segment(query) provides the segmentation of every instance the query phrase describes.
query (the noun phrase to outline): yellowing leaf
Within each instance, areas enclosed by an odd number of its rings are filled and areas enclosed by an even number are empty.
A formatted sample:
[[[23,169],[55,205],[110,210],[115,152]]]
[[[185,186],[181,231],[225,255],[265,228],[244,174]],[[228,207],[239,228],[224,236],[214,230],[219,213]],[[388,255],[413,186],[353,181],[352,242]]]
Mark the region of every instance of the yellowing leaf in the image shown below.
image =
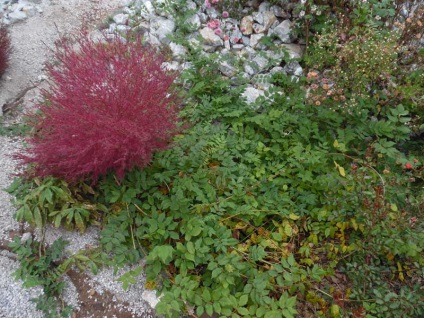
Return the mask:
[[[288,236],[290,237],[291,236],[293,231],[291,226],[289,225],[291,224],[285,224],[284,229],[284,233]]]
[[[333,146],[336,148],[339,148],[339,144],[337,140],[338,139],[334,140]]]
[[[292,220],[298,220],[300,217],[299,216],[294,214],[295,213],[290,213],[289,218]]]
[[[351,224],[354,229],[354,230],[358,230],[358,226],[356,220],[355,219],[351,219]]]
[[[344,177],[346,176],[345,169],[343,167],[339,166],[338,168],[339,172],[340,175]]]
[[[339,317],[340,317],[340,308],[337,304],[333,304],[330,309],[331,315],[331,316],[336,318]]]
[[[398,210],[397,205],[393,203],[390,205],[390,207],[393,212],[397,212]]]

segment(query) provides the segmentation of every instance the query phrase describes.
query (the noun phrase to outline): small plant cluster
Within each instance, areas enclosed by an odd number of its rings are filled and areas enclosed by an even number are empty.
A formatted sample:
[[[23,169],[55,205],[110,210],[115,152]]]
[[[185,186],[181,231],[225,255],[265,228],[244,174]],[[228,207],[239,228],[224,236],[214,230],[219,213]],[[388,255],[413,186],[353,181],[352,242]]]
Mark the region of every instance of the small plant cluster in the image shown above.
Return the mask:
[[[140,36],[128,41],[117,35],[110,39],[105,38],[101,41],[91,39],[88,34],[83,33],[76,39],[63,39],[57,43],[54,57],[58,63],[48,65],[48,74],[54,83],[49,90],[43,91],[44,103],[38,105],[38,112],[32,115],[30,123],[33,132],[27,142],[29,146],[19,157],[25,165],[32,165],[34,175],[43,177],[52,175],[70,182],[76,182],[87,177],[94,181],[109,171],[115,171],[118,177],[122,177],[126,171],[136,166],[142,167],[148,164],[155,150],[166,148],[170,139],[177,131],[177,96],[170,91],[176,75],[162,69],[163,58],[151,47],[144,45]]]
[[[301,61],[307,75],[295,81],[284,73],[273,74],[271,87],[249,108],[241,97],[243,86],[232,86],[230,80],[220,76],[218,58],[190,49],[186,56],[192,66],[181,74],[186,104],[179,114],[189,128],[174,136],[172,146],[155,153],[148,165],[128,165],[125,170],[106,169],[97,174],[97,184],[86,178],[76,183],[62,183],[63,176],[18,179],[19,184],[10,191],[17,195],[20,217],[41,226],[53,222],[78,225],[75,213],[67,216],[68,208],[85,208],[90,216],[85,221],[102,225],[100,260],[112,255],[115,267],[146,259],[146,287],[157,289],[162,296],[156,312],[167,317],[194,316],[290,318],[295,317],[420,317],[424,315],[423,297],[424,239],[424,156],[418,135],[422,132],[422,117],[423,72],[411,66],[420,61],[417,55],[406,65],[399,46],[403,34],[389,26],[400,9],[388,1],[335,1],[300,1],[319,17],[309,20],[308,52]],[[120,280],[127,288],[142,271],[141,267],[122,276]],[[120,94],[114,85],[100,88],[101,93]],[[73,53],[67,45],[67,54],[79,57],[82,50]],[[330,12],[330,22],[326,24],[320,18]],[[108,48],[105,59],[112,65]],[[117,121],[115,117],[107,121],[111,125]],[[90,81],[89,90],[98,82]],[[88,95],[101,100],[102,95]],[[131,47],[133,38],[124,44]],[[66,199],[57,194],[65,191]],[[370,30],[368,17],[373,17]],[[123,55],[131,62],[131,54]]]
[[[5,25],[0,24],[0,77],[3,75],[8,65],[11,49],[11,42],[9,34],[7,29]]]
[[[64,303],[61,297],[65,284],[62,280],[63,275],[74,265],[81,270],[90,267],[94,274],[97,272],[100,258],[96,251],[80,251],[73,255],[68,256],[65,249],[69,242],[60,238],[54,241],[50,247],[44,248],[43,244],[31,238],[24,241],[17,237],[14,240],[10,245],[11,250],[17,254],[17,259],[20,263],[20,266],[14,274],[16,278],[24,280],[24,287],[31,287],[41,285],[43,288],[43,294],[31,300],[35,303],[37,309],[43,312],[46,318],[50,318],[69,317],[72,312],[72,308]],[[60,301],[60,306],[58,306],[58,297]]]

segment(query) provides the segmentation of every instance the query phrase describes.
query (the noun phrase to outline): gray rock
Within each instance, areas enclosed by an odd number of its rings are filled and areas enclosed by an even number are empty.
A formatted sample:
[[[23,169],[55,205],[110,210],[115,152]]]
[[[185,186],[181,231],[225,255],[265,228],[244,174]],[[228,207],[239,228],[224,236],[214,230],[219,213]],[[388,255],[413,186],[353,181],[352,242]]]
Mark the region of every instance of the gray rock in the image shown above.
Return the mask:
[[[292,30],[291,25],[291,21],[287,19],[282,22],[277,26],[273,29],[272,28],[272,33],[276,35],[280,38],[283,43],[290,43],[291,41],[291,32]]]
[[[207,8],[206,10],[206,14],[208,15],[210,19],[214,19],[218,18],[219,14],[219,13],[215,7],[210,7],[212,8]]]
[[[208,27],[206,27],[202,29],[201,28],[200,33],[204,41],[204,43],[205,45],[215,47],[223,45],[223,41],[219,36],[215,34],[213,30]]]
[[[250,37],[246,36],[243,36],[242,39],[244,45],[250,46]]]
[[[245,47],[244,44],[234,44],[232,47],[233,50],[236,51],[240,51]]]
[[[243,36],[243,35],[239,29],[234,29],[230,35],[230,41],[232,44],[236,44],[239,43]]]
[[[252,79],[252,84],[253,84],[255,88],[262,90],[267,90],[271,87],[273,86],[271,82],[272,78],[272,75],[268,73],[269,74],[256,74]]]
[[[301,76],[303,74],[303,70],[299,63],[296,61],[292,61],[285,65],[284,67],[284,71],[289,75]]]
[[[240,29],[244,35],[249,35],[253,33],[253,17],[251,16],[246,16],[244,17],[243,17],[240,23]]]
[[[197,6],[195,2],[191,0],[187,0],[185,6],[186,4],[186,9],[189,10],[196,10],[197,8]]]
[[[270,7],[270,11],[272,11],[275,16],[280,18],[284,18],[286,19],[290,17],[290,16],[282,7],[275,5],[274,5]]]
[[[148,33],[147,38],[149,43],[155,46],[157,46],[161,44],[161,43],[157,37],[153,34],[152,33]]]
[[[258,46],[260,39],[265,35],[262,33],[258,33],[260,34],[252,34],[250,38],[250,42],[249,45],[250,47],[255,48]]]
[[[179,70],[179,63],[175,61],[171,61],[173,62],[165,62],[161,64],[162,69],[169,71],[175,71]]]
[[[264,70],[265,70],[269,63],[268,59],[262,56],[257,55],[252,61],[253,62],[258,66],[258,71],[260,72]]]
[[[150,19],[150,17],[154,15],[155,11],[155,9],[151,1],[145,1],[144,3],[140,1],[140,2],[135,5],[136,8],[140,10],[140,16],[145,19]]]
[[[175,22],[172,20],[161,17],[155,17],[155,18],[151,20],[151,33],[157,37],[161,43],[165,44],[169,44],[170,40],[167,37],[167,35],[171,34],[175,31],[176,27]]]
[[[278,20],[272,11],[265,11],[263,14],[263,24],[262,22],[264,29],[265,27],[265,31],[269,31],[267,30]]]
[[[167,0],[155,0],[153,1],[154,5],[156,14],[167,18],[172,18],[172,14],[164,9],[165,8],[167,4],[166,5]]]
[[[217,46],[203,45],[202,44],[202,49],[203,51],[208,53],[212,53],[216,51],[218,47]]]
[[[169,45],[170,48],[175,59],[178,60],[182,59],[187,53],[187,49],[183,46],[182,45],[171,42]]]
[[[238,74],[230,79],[232,85],[237,86],[244,85],[248,83],[249,83],[250,79],[250,75],[244,72],[240,72],[242,73],[236,73]]]
[[[263,25],[256,23],[253,24],[253,29],[256,34],[263,33],[266,31],[265,27]]]
[[[32,234],[29,232],[27,232],[23,234],[21,238],[21,242],[24,243],[30,239],[32,239]]]
[[[246,58],[246,59],[251,60],[255,57],[257,53],[256,52],[253,48],[249,47],[245,47],[240,51],[240,55],[241,55]]]
[[[246,73],[250,75],[250,76],[255,74],[257,73],[257,69],[255,67],[256,65],[250,62],[251,63],[246,63],[243,68],[245,72]]]
[[[129,22],[128,21],[129,16],[130,15],[121,13],[114,16],[113,17],[113,21],[117,24],[125,25]]]
[[[200,19],[201,23],[205,23],[208,21],[208,17],[207,14],[203,13],[198,13],[198,15]]]
[[[268,10],[269,10],[269,9],[271,5],[270,3],[265,1],[266,2],[262,2],[259,6],[258,11],[260,12],[264,12]]]
[[[282,73],[286,74],[286,73],[283,67],[279,66],[275,66],[277,67],[274,67],[268,72],[272,75],[278,73]]]
[[[282,48],[286,50],[289,55],[290,58],[293,59],[297,59],[302,57],[304,52],[304,46],[303,46],[296,44],[282,44],[281,47]]]
[[[263,24],[264,20],[264,17],[262,12],[256,12],[252,14],[253,20],[260,24]]]
[[[221,72],[223,74],[228,77],[233,77],[237,72],[237,68],[232,65],[230,65],[228,61],[224,61],[219,64],[219,69]]]
[[[199,29],[201,26],[201,20],[198,14],[195,14],[189,18],[184,22],[187,24],[189,24],[193,26],[194,28]]]
[[[253,104],[260,96],[264,96],[264,91],[262,90],[257,89],[253,87],[250,86],[245,89],[245,90],[241,95],[242,98],[243,96],[246,100],[246,103],[249,105]]]
[[[27,17],[26,13],[22,11],[13,11],[8,14],[7,17],[10,22],[11,23],[15,23],[19,21],[25,20]]]

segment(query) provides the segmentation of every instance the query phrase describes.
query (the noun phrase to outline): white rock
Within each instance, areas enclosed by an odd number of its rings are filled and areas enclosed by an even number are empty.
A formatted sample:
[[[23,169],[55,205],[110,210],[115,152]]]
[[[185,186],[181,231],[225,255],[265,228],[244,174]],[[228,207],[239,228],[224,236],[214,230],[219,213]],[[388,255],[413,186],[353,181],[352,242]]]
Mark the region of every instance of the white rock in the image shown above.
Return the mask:
[[[183,46],[179,44],[177,44],[173,42],[172,41],[169,45],[170,48],[175,59],[180,59],[187,53],[187,49]]]
[[[244,35],[249,35],[253,33],[253,17],[251,16],[246,16],[244,17],[243,17],[240,23],[240,29]]]
[[[162,69],[169,71],[175,71],[179,70],[180,65],[179,64],[177,61],[174,61],[170,62],[163,62],[161,65]]]
[[[223,45],[223,41],[222,40],[219,36],[215,34],[213,30],[208,27],[206,27],[202,29],[201,28],[200,33],[206,45],[209,46],[215,47]]]

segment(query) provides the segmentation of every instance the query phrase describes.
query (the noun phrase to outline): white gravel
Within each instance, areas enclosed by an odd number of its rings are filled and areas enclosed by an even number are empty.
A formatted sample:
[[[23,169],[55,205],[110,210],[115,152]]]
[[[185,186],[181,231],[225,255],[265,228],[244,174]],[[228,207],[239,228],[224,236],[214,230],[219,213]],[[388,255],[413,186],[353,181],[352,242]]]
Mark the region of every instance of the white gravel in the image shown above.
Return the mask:
[[[0,254],[0,317],[11,318],[22,318],[26,317],[31,318],[42,318],[43,316],[41,312],[35,309],[35,304],[29,300],[42,294],[42,288],[35,288],[25,289],[21,287],[21,282],[13,279],[11,277],[14,271],[19,267],[19,263],[10,259],[6,256]]]
[[[9,29],[12,37],[13,53],[9,69],[0,81],[0,107],[27,87],[40,84],[44,77],[44,64],[49,58],[49,48],[59,36],[58,30],[62,33],[74,30],[84,21],[85,25],[96,22],[105,17],[105,12],[109,11],[122,5],[128,4],[128,0],[39,0],[43,12],[21,22],[11,25]],[[5,251],[0,251],[0,318],[33,318],[44,317],[30,300],[42,292],[41,288],[34,288],[26,289],[21,286],[22,282],[14,279],[11,274],[19,267],[18,263],[9,257],[9,253]],[[125,301],[131,304],[131,310],[135,313],[151,312],[145,298],[152,304],[158,302],[153,292],[145,291],[143,287],[143,277],[140,277],[140,283],[131,287],[129,291],[123,291],[120,283],[115,280],[130,268],[120,270],[118,275],[113,278],[113,269],[107,269],[100,272],[98,276],[92,276],[91,285],[100,291],[107,290],[115,295],[117,300]],[[0,136],[0,189],[7,187],[11,184],[16,168],[16,163],[11,157],[22,145],[22,141],[16,138]],[[98,229],[90,228],[82,235],[76,232],[67,232],[62,229],[56,229],[49,227],[46,233],[46,242],[51,243],[60,236],[71,242],[68,248],[69,253],[73,253],[83,248],[97,245]],[[12,218],[15,211],[9,194],[0,190],[0,241],[9,240],[9,231],[18,231],[20,224]],[[66,287],[63,297],[66,302],[78,309],[79,301],[77,291],[68,277],[64,277]],[[39,88],[29,90],[23,99],[26,108],[31,107],[39,98]]]
[[[8,187],[11,183],[13,179],[12,175],[16,170],[16,161],[11,157],[20,147],[21,143],[18,139],[14,139],[0,135],[0,189],[2,190]],[[0,191],[0,240],[9,240],[9,231],[19,229],[19,223],[13,219],[14,208],[11,201],[12,197],[7,193],[3,191]],[[1,296],[1,289],[0,294]]]

